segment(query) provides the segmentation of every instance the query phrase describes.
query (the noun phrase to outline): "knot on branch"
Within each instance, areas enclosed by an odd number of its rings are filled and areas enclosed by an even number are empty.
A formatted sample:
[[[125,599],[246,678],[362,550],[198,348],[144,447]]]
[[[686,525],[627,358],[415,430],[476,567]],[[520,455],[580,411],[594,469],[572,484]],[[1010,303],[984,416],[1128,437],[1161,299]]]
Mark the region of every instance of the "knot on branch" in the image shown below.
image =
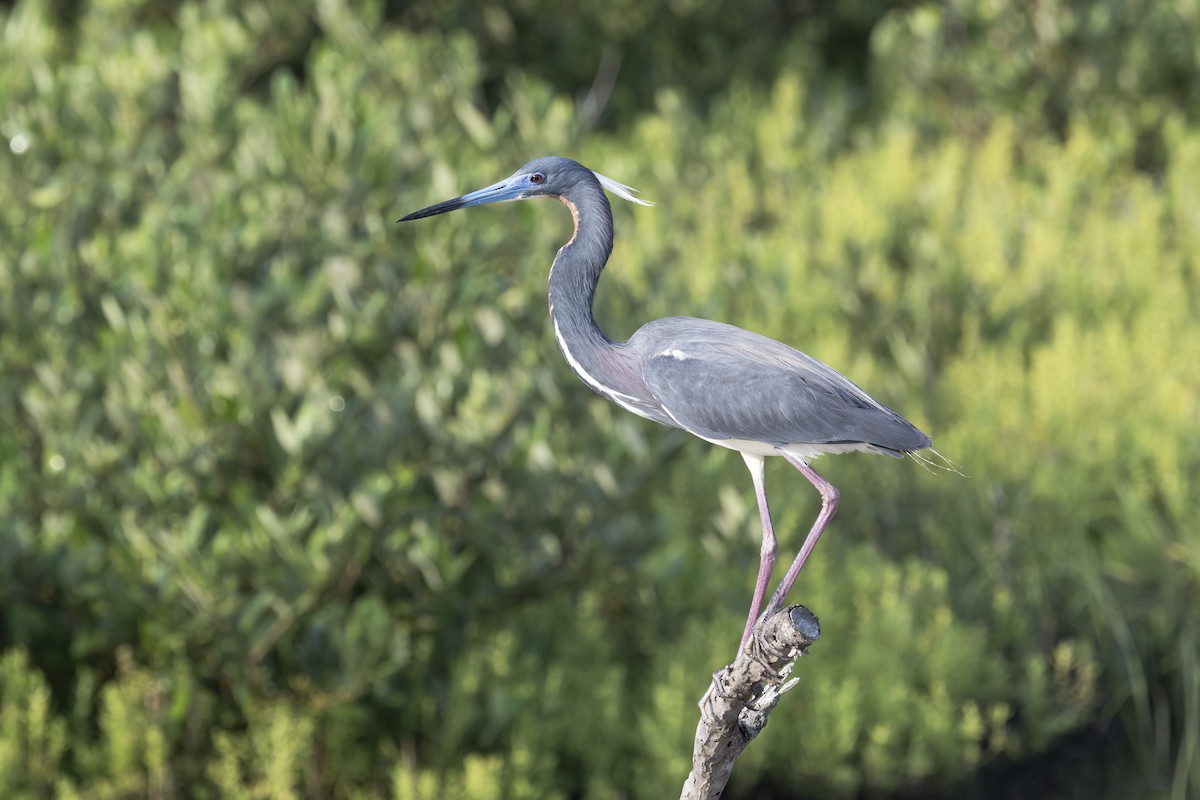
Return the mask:
[[[805,655],[809,646],[819,639],[820,629],[818,618],[804,606],[795,605],[766,617],[758,622],[747,645],[746,656],[760,666],[764,673],[759,680],[778,682],[786,678],[784,671],[789,671],[796,658]]]

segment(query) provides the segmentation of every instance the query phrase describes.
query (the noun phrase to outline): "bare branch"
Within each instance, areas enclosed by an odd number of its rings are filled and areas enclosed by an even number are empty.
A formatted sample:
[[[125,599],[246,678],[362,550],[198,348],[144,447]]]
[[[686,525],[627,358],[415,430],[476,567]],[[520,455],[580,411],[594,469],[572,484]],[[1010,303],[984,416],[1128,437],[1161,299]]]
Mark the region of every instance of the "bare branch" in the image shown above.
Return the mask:
[[[766,725],[768,716],[782,695],[796,684],[798,679],[788,679],[796,659],[806,654],[808,647],[819,638],[820,631],[818,619],[804,606],[794,605],[760,620],[747,647],[740,651],[734,662],[714,673],[711,685],[700,702],[701,718],[697,729],[693,754],[693,768],[684,785],[680,800],[713,800],[723,793],[738,757]]]

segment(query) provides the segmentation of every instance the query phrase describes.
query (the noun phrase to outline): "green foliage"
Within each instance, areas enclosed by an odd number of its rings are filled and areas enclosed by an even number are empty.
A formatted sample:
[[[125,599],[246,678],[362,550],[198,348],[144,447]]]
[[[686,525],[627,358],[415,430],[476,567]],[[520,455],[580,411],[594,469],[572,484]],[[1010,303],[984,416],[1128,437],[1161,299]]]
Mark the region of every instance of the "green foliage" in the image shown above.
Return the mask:
[[[998,108],[1022,120],[1025,127],[1062,133],[1083,122],[1102,130],[1111,141],[1134,150],[1140,165],[1157,168],[1164,166],[1163,127],[1177,110],[1193,116],[1200,100],[1200,65],[1193,46],[1200,31],[1200,5],[1190,0],[1163,3],[1152,0],[1050,1],[1017,6],[996,0],[953,0],[945,3],[920,5],[882,19],[872,32],[877,90],[915,119],[940,128],[949,121],[962,128],[978,130],[995,119]]]
[[[35,797],[52,789],[67,743],[66,723],[53,713],[49,688],[41,674],[30,669],[28,658],[22,651],[10,651],[0,661],[0,774],[7,776],[5,789],[11,797]]]
[[[504,206],[397,229],[400,213],[493,181],[534,155],[562,151],[642,189],[657,208],[617,207],[618,242],[596,313],[614,337],[653,317],[684,312],[733,322],[805,347],[914,419],[969,477],[854,455],[819,465],[843,491],[842,510],[795,593],[822,616],[824,639],[798,668],[802,681],[740,764],[732,791],[846,796],[904,790],[956,795],[981,767],[1052,752],[1064,735],[1117,720],[1146,779],[1181,797],[1200,790],[1200,645],[1187,617],[1200,600],[1200,388],[1199,133],[1185,83],[1154,83],[1156,20],[1125,65],[1133,83],[1108,88],[1108,62],[1091,63],[1126,17],[1092,11],[1067,50],[1014,50],[1012,72],[991,71],[1007,41],[1046,35],[1047,22],[973,3],[882,12],[870,3],[840,5],[847,21],[804,29],[721,86],[720,67],[616,108],[619,133],[586,135],[594,119],[530,67],[511,67],[497,89],[494,41],[388,24],[380,5],[322,0],[311,13],[285,4],[86,2],[72,25],[57,25],[47,3],[24,0],[0,17],[0,362],[0,520],[0,793],[7,797],[656,797],[679,791],[706,676],[731,657],[757,562],[757,512],[740,460],[594,399],[558,359],[545,317],[545,271],[570,222],[549,205]],[[837,27],[873,28],[874,68],[891,96],[872,128],[851,128],[856,96],[807,72]],[[769,477],[783,550],[798,545],[817,506],[803,481],[775,466]],[[535,40],[535,3],[480,17],[515,45]],[[720,53],[719,4],[679,4],[680,31],[709,30],[702,51]],[[1046,74],[1063,125],[1046,124],[1047,100],[1016,91]],[[944,77],[964,63],[973,103],[950,103]],[[1150,111],[1102,125],[1127,92],[1142,94]],[[616,37],[619,14],[596,7],[580,21]],[[976,43],[950,36],[959,16],[992,35]],[[1052,3],[1047,19],[1065,30],[1084,13]],[[1149,129],[1157,143],[1153,177],[1142,171]]]

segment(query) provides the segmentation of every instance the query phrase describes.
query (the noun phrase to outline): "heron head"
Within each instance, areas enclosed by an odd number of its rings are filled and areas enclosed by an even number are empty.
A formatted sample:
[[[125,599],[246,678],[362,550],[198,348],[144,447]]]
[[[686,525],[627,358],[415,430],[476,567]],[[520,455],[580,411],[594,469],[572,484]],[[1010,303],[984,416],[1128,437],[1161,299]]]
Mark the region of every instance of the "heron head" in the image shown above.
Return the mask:
[[[612,180],[592,171],[572,160],[556,156],[548,156],[531,161],[508,178],[485,188],[428,207],[401,218],[400,222],[424,218],[471,206],[497,202],[543,197],[564,198],[581,183],[596,181],[605,189],[627,200],[643,205],[653,205],[636,197],[636,190]]]

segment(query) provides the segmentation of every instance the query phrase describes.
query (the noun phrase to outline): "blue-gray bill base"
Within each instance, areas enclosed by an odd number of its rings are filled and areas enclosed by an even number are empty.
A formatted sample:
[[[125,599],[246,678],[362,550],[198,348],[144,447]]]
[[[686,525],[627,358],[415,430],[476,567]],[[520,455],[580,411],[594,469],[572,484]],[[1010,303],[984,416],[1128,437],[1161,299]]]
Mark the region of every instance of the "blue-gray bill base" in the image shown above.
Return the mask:
[[[820,536],[838,507],[839,491],[812,469],[808,461],[821,454],[863,451],[901,458],[932,446],[928,436],[827,365],[780,342],[723,323],[687,317],[671,317],[647,322],[625,343],[607,338],[594,320],[592,308],[596,287],[613,248],[613,218],[605,190],[623,199],[646,206],[634,190],[563,157],[543,157],[529,163],[508,178],[483,189],[426,208],[403,217],[400,222],[424,218],[475,205],[543,197],[557,198],[570,209],[575,225],[573,237],[556,254],[549,275],[549,309],[556,341],[572,370],[592,390],[630,412],[741,453],[751,474],[761,518],[762,538],[759,572],[741,644],[744,648],[760,615],[781,611],[785,599]],[[763,606],[777,551],[763,480],[765,457],[781,456],[804,475],[821,494],[822,508],[799,552],[768,603]]]

